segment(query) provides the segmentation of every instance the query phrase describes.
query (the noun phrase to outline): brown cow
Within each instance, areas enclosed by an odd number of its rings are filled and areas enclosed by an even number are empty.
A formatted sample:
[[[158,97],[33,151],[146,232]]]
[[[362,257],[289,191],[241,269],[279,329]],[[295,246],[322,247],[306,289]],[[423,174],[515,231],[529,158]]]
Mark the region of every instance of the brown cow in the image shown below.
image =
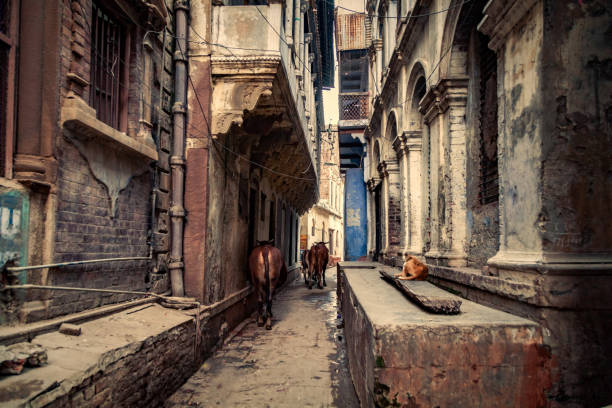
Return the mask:
[[[263,326],[265,320],[265,329],[271,330],[272,306],[272,296],[274,295],[275,289],[287,279],[287,269],[280,250],[272,245],[273,241],[266,241],[262,242],[258,241],[258,246],[253,249],[249,257],[249,268],[251,275],[251,279],[258,297],[258,326]]]
[[[322,290],[324,285],[326,287],[325,274],[326,268],[329,261],[329,252],[324,242],[319,242],[314,245],[311,248],[309,256],[309,274],[308,285],[309,289],[312,289],[312,284],[313,274],[317,281],[317,287]]]

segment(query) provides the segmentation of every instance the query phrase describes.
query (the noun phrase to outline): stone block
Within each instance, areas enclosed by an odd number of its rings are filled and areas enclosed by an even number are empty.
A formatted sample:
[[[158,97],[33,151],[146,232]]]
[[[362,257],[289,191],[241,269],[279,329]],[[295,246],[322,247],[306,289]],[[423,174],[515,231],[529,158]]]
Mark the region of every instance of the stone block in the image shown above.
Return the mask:
[[[375,269],[340,268],[342,290],[341,305],[348,351],[349,369],[358,395],[363,406],[390,406],[396,404],[408,406],[546,406],[545,392],[550,385],[548,348],[543,344],[541,328],[534,322],[464,300],[461,307],[461,313],[456,315],[430,314],[408,301],[401,293],[383,281]]]
[[[59,329],[59,332],[63,334],[74,336],[80,336],[81,334],[81,327],[73,324],[66,323],[62,323]],[[100,285],[103,286],[105,285]]]

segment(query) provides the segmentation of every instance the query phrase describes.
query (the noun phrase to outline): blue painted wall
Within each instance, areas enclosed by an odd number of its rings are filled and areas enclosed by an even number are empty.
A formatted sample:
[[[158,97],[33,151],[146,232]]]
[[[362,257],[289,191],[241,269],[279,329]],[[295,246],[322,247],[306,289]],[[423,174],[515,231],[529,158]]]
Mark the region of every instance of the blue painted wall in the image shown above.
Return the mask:
[[[364,181],[362,168],[346,169],[345,190],[345,260],[350,261],[355,261],[367,255],[367,220],[366,197],[366,187]]]

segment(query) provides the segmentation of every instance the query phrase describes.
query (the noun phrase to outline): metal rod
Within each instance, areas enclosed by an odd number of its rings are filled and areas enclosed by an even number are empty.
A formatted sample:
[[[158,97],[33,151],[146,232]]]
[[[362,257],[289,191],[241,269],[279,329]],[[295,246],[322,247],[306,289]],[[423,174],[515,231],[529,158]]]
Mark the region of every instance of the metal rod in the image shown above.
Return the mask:
[[[94,263],[111,262],[125,261],[138,260],[152,260],[151,256],[146,257],[133,257],[113,258],[99,259],[89,260],[75,261],[59,263],[38,265],[17,267],[8,267],[5,269],[11,272],[16,272],[20,271],[42,269],[56,267]]]
[[[19,285],[7,285],[0,288],[0,291],[12,289],[36,289],[68,291],[96,292],[106,293],[127,294],[139,295],[152,296],[160,298],[165,298],[165,296],[156,294],[151,292],[145,292],[124,290],[102,289],[88,288],[68,287],[47,285],[25,284]],[[187,303],[194,303],[192,302],[184,302]]]

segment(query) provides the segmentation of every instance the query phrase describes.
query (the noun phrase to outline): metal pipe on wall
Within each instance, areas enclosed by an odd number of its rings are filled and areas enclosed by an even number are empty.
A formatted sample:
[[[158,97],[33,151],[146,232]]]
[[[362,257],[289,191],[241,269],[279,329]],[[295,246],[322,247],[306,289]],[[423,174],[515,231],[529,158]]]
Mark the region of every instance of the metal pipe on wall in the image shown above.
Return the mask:
[[[171,246],[169,268],[173,296],[184,296],[183,273],[184,269],[183,254],[183,237],[185,212],[184,205],[185,159],[186,113],[187,67],[187,22],[189,9],[188,0],[175,0],[174,5],[176,26],[175,31],[176,37],[175,41],[176,47],[174,54],[174,68],[175,80],[174,84],[175,100],[172,110],[173,116],[173,151],[170,159],[172,188],[172,202],[169,212],[171,220]]]

